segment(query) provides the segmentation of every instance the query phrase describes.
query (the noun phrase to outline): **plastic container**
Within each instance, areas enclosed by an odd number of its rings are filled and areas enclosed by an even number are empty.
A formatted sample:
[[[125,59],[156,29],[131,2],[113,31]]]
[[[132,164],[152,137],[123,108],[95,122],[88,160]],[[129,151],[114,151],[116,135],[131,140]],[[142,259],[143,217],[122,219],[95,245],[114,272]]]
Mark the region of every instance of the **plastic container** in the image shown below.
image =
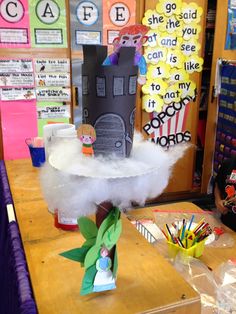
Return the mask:
[[[56,208],[54,215],[54,224],[56,228],[59,228],[66,231],[74,231],[78,230],[78,228],[77,219],[73,219],[68,217],[63,216],[63,214],[57,209]]]
[[[178,244],[174,244],[173,242],[167,241],[168,247],[168,253],[170,258],[175,258],[175,256],[179,253],[185,256],[198,257],[200,257],[203,253],[205,245],[205,240],[199,242],[187,249],[179,246]]]
[[[40,167],[44,164],[45,160],[45,151],[44,147],[34,147],[28,146],[29,148],[31,158],[32,162],[32,165],[35,167]]]

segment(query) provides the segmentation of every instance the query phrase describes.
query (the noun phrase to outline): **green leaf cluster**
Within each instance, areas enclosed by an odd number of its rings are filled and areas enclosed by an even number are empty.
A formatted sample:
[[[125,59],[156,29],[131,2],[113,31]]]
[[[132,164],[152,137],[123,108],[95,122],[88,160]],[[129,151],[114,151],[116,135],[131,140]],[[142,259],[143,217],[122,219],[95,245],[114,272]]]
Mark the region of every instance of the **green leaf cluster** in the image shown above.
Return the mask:
[[[120,236],[122,230],[122,226],[120,216],[120,212],[117,207],[113,207],[108,216],[104,219],[98,230],[96,225],[93,221],[86,217],[80,217],[78,220],[78,225],[81,233],[86,240],[81,248],[76,248],[60,254],[62,256],[67,258],[81,263],[81,266],[85,266],[85,274],[83,279],[80,293],[83,295],[93,292],[93,284],[96,273],[96,262],[100,257],[100,250],[104,245],[109,251],[115,246]],[[118,265],[117,252],[115,247],[114,259],[113,264],[113,276],[116,277]]]

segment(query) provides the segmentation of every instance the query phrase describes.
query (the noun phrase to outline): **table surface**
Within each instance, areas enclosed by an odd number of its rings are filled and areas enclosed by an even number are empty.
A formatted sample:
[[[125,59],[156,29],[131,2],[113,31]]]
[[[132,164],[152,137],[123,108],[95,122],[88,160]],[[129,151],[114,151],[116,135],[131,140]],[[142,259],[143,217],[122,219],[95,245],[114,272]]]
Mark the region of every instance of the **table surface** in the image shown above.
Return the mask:
[[[155,248],[143,238],[123,214],[122,216],[123,230],[118,245],[118,268],[117,289],[108,292],[96,293],[85,296],[80,296],[79,292],[84,273],[84,269],[77,263],[59,256],[59,253],[81,246],[84,241],[79,232],[68,232],[55,228],[53,224],[53,216],[49,213],[40,188],[39,178],[40,170],[32,167],[30,160],[16,160],[14,161],[6,161],[6,166],[17,218],[25,251],[35,297],[39,312],[45,314],[54,314],[92,313],[96,311],[100,313],[169,313],[174,308],[176,313],[182,314],[189,313],[193,314],[200,313],[200,299],[198,294],[190,287],[176,270],[158,252]]]

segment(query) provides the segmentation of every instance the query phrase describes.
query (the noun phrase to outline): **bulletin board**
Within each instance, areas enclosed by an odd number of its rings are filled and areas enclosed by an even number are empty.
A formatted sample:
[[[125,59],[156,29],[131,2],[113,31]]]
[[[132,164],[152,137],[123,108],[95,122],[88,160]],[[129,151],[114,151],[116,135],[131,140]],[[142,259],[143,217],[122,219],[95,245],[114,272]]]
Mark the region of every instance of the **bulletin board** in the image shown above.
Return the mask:
[[[171,147],[184,143],[189,143],[196,144],[199,103],[199,99],[201,80],[201,72],[203,68],[203,58],[204,38],[205,20],[207,1],[202,0],[190,1],[184,1],[161,0],[157,1],[146,1],[144,16],[142,23],[150,27],[149,35],[149,39],[145,45],[144,51],[144,55],[148,64],[147,83],[142,87],[142,130],[145,137],[150,140],[166,149],[171,149]],[[181,160],[175,165],[173,176],[165,192],[170,192],[193,191],[192,187],[196,155],[195,148],[193,145]]]
[[[68,44],[69,30],[68,2],[64,0],[35,1],[27,0],[18,1],[2,0],[0,8],[0,48],[0,99],[1,121],[1,159],[18,159],[30,157],[28,148],[25,142],[26,138],[42,136],[42,126],[48,123],[70,122],[72,117],[70,48]]]

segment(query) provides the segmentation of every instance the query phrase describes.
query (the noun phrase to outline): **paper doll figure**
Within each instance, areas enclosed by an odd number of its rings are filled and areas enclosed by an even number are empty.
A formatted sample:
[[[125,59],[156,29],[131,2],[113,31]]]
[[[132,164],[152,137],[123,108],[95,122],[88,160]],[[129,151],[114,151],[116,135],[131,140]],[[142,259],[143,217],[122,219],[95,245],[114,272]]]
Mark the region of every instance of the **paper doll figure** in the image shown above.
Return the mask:
[[[82,153],[86,156],[94,156],[94,151],[92,145],[95,142],[96,138],[96,132],[92,125],[88,124],[82,124],[77,130],[77,135],[80,140],[82,143]]]
[[[112,54],[107,57],[103,63],[103,65],[117,65],[119,57],[119,51],[121,47],[136,47],[134,65],[138,65],[139,69],[139,73],[138,82],[141,85],[145,84],[146,80],[147,66],[146,61],[141,52],[142,45],[147,41],[148,37],[144,35],[148,32],[148,27],[144,25],[131,25],[120,30],[119,37],[115,38],[113,42],[114,50]]]
[[[96,292],[102,291],[111,290],[116,288],[115,281],[115,280],[112,273],[110,269],[111,269],[112,264],[111,260],[108,256],[109,250],[108,252],[107,248],[103,247],[100,252],[101,256],[97,261],[96,263],[96,267],[97,271],[94,281],[94,286],[93,291]]]

